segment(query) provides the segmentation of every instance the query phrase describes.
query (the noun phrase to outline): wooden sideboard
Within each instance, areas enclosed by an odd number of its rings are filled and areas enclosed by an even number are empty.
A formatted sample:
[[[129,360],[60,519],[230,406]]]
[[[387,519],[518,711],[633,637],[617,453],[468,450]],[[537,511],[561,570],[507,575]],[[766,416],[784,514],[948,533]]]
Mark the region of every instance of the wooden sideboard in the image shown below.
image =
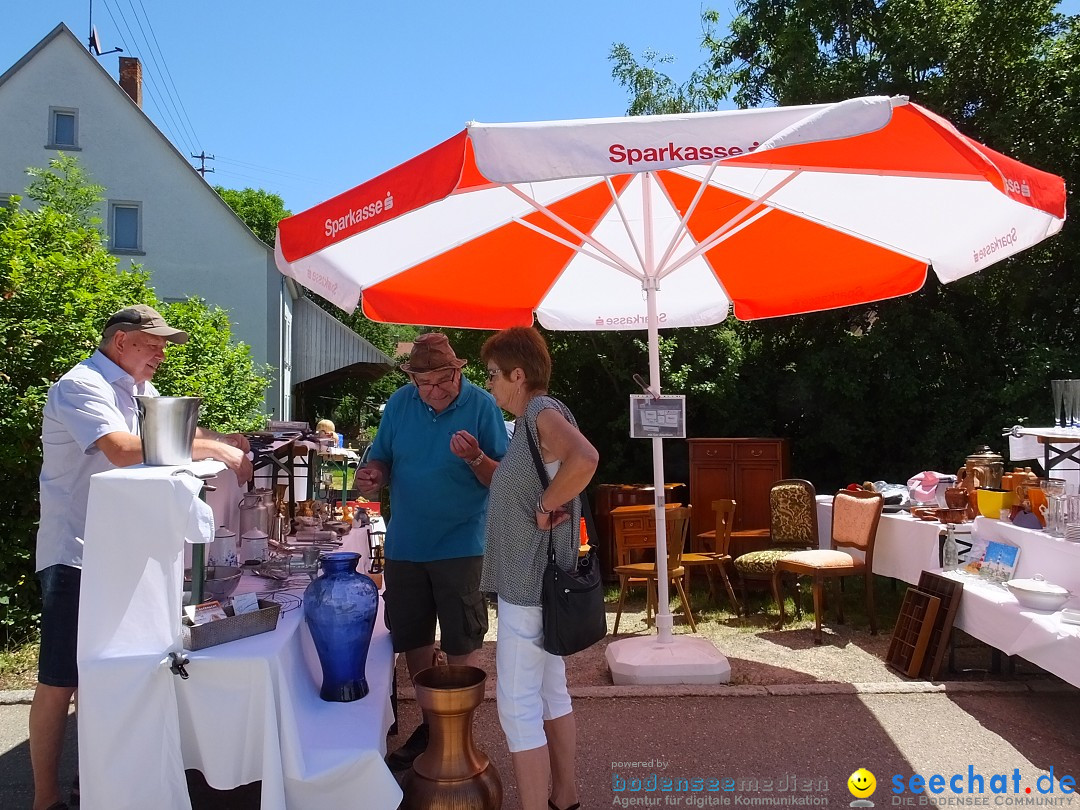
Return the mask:
[[[691,530],[691,545],[699,533],[715,529],[715,517],[711,507],[712,500],[723,498],[734,499],[737,503],[734,522],[734,533],[769,529],[769,490],[775,481],[790,477],[790,449],[788,440],[775,438],[697,438],[687,440],[689,447],[689,496],[693,511]]]

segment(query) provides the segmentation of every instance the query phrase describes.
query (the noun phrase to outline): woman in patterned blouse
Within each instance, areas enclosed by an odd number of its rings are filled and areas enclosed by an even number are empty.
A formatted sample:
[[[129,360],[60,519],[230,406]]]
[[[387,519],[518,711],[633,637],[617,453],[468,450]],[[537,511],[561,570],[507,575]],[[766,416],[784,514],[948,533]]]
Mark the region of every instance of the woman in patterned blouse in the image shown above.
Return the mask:
[[[497,702],[501,725],[506,735],[524,810],[573,810],[579,806],[576,783],[576,726],[567,689],[563,658],[544,651],[541,584],[551,538],[559,565],[570,570],[575,566],[579,544],[580,505],[577,497],[590,481],[598,463],[597,451],[578,429],[574,417],[563,403],[547,395],[552,363],[545,342],[536,329],[517,327],[498,332],[485,343],[480,354],[487,367],[488,387],[500,407],[518,417],[513,438],[491,481],[481,590],[498,595]],[[550,483],[544,488],[529,446],[529,434],[540,451]]]

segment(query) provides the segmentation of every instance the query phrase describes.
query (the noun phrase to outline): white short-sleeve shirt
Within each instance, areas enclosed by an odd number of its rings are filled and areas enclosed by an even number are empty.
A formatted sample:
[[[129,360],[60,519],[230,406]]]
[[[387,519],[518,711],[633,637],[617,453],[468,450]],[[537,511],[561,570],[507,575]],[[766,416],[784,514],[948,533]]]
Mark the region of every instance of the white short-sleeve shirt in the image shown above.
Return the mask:
[[[42,440],[43,460],[39,481],[41,513],[36,550],[36,571],[58,564],[81,568],[88,495],[91,475],[114,468],[95,443],[103,436],[115,432],[139,434],[135,395],[157,396],[158,392],[149,381],[138,386],[131,376],[97,350],[91,357],[72,368],[50,388],[43,414]]]

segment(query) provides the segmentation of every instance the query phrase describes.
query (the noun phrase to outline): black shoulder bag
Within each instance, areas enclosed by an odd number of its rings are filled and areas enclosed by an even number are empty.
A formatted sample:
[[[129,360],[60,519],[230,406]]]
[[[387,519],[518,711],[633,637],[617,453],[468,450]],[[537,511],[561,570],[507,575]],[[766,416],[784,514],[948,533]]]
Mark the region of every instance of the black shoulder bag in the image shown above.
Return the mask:
[[[543,616],[544,649],[549,653],[561,656],[571,655],[589,647],[605,637],[607,630],[602,583],[596,550],[591,547],[585,556],[579,557],[576,568],[570,572],[558,566],[553,541],[553,531],[549,529],[548,542],[548,560],[544,573],[541,597]],[[526,421],[525,427],[530,448],[540,480],[545,489],[549,484],[549,479],[530,427]],[[589,520],[587,499],[583,491],[579,497],[583,515]]]

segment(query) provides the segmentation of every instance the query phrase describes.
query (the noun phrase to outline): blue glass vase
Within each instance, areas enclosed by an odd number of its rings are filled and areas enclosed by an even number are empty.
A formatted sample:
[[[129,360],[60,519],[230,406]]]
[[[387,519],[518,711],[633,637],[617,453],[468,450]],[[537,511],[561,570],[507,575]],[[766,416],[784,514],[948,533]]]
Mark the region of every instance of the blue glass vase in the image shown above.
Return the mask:
[[[310,583],[304,593],[304,614],[324,673],[320,696],[325,701],[347,702],[363,698],[369,691],[365,675],[365,665],[378,608],[378,590],[373,580],[355,570],[361,556],[354,552],[332,552],[320,556],[322,574]]]

